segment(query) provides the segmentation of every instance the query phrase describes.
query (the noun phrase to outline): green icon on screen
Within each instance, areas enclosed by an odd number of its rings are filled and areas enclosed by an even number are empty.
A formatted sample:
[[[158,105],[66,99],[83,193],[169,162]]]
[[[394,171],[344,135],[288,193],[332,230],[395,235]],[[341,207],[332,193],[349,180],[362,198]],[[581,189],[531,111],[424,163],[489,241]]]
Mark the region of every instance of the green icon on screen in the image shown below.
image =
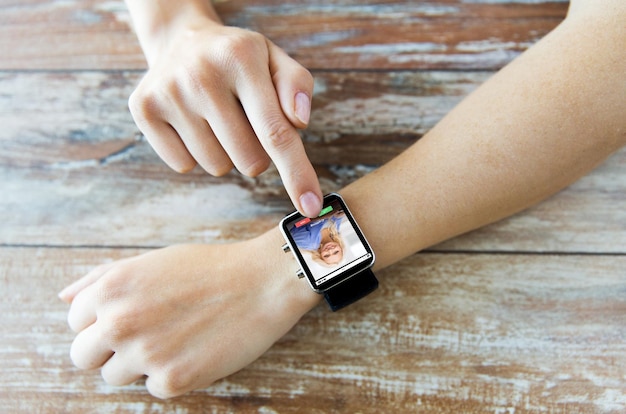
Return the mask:
[[[321,211],[318,217],[320,217],[332,211],[333,209],[333,207],[332,206],[328,206],[321,210]]]

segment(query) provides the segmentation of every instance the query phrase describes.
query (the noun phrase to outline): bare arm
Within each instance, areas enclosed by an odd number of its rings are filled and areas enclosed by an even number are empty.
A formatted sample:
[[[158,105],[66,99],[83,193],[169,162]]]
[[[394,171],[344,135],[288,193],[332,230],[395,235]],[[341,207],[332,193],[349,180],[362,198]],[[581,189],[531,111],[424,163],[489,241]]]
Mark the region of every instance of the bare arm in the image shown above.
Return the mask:
[[[178,31],[191,27],[194,23],[201,25],[211,22],[218,26],[223,25],[210,0],[183,0],[174,2],[165,0],[148,1],[142,0],[124,0],[133,19],[134,28],[149,65],[153,64],[158,59],[158,55],[162,54]]]
[[[428,246],[515,213],[555,193],[596,166],[626,142],[626,67],[625,28],[626,10],[621,0],[600,2],[573,2],[570,14],[563,24],[475,91],[417,143],[388,164],[341,191],[376,252],[380,269]],[[72,303],[68,318],[71,327],[78,333],[72,347],[72,359],[81,368],[100,368],[108,383],[122,385],[148,375],[146,385],[152,394],[166,398],[208,385],[248,365],[292,327],[301,316],[317,304],[320,298],[293,274],[298,264],[281,250],[282,238],[277,228],[251,240],[231,245],[174,246],[98,268],[61,292],[61,298]]]
[[[603,13],[592,18],[583,5],[575,2],[570,14],[559,27],[494,76],[463,101],[418,142],[393,161],[343,191],[374,246],[381,268],[416,251],[523,210],[565,187],[595,167],[626,142],[626,31],[624,7],[613,1],[616,11],[607,6]],[[373,212],[393,211],[394,215],[367,214]]]

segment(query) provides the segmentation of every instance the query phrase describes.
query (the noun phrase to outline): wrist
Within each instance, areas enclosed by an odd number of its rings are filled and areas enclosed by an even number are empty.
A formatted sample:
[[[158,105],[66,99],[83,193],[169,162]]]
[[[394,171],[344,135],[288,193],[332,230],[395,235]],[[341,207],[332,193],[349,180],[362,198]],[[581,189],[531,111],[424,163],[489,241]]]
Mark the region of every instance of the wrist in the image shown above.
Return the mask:
[[[273,296],[281,301],[287,313],[303,315],[315,307],[323,297],[313,291],[305,280],[298,278],[297,273],[299,266],[291,254],[286,254],[282,248],[284,240],[278,228],[275,228],[250,241],[253,245],[251,250],[252,254],[258,257],[259,271],[264,273],[265,282],[274,289]]]
[[[132,17],[134,29],[148,63],[152,65],[158,55],[164,51],[170,49],[170,45],[181,33],[212,25],[222,25],[220,18],[212,7],[211,2],[194,0],[180,1],[157,0],[150,2],[131,0],[125,0]]]

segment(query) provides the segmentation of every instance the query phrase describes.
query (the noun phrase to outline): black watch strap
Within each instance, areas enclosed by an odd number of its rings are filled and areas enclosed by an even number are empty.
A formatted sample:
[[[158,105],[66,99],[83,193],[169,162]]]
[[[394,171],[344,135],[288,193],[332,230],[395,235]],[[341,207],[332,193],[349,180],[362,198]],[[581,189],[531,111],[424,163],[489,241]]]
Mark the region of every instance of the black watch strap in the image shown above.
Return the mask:
[[[330,308],[333,312],[351,304],[362,298],[375,290],[378,286],[378,281],[371,269],[365,269],[352,277],[324,292],[324,296]]]

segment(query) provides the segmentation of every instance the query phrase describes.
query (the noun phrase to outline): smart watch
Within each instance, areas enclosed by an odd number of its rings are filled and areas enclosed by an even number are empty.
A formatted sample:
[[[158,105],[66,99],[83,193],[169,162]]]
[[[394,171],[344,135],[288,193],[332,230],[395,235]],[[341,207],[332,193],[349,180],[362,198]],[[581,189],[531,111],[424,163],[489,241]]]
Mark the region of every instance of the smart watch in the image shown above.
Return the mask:
[[[335,192],[325,196],[322,210],[317,218],[307,218],[296,211],[286,216],[280,223],[280,229],[286,242],[282,249],[286,252],[291,251],[300,265],[297,275],[301,278],[305,277],[314,291],[323,295],[332,311],[338,310],[366,296],[378,287],[378,281],[371,270],[375,260],[374,252],[360,229],[341,196]]]

